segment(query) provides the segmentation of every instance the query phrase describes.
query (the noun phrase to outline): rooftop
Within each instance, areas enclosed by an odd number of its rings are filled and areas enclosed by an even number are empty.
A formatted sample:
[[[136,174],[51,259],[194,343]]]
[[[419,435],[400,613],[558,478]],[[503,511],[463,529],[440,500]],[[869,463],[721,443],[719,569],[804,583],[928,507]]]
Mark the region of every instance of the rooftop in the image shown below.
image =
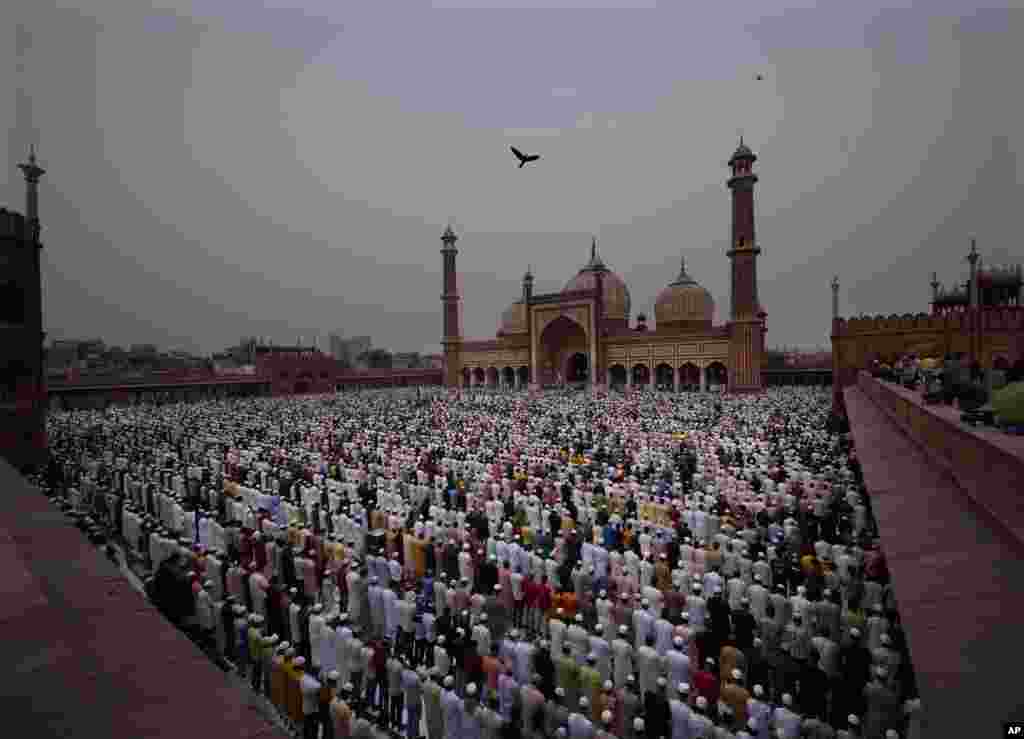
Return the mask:
[[[58,510],[7,463],[0,459],[0,485],[4,491],[5,515],[0,523],[0,559],[9,567],[0,581],[0,624],[5,634],[5,668],[0,675],[0,711],[22,727],[13,731],[19,738],[93,736],[106,739],[217,738],[279,739],[285,736],[259,713],[259,708],[184,635],[170,625]]]

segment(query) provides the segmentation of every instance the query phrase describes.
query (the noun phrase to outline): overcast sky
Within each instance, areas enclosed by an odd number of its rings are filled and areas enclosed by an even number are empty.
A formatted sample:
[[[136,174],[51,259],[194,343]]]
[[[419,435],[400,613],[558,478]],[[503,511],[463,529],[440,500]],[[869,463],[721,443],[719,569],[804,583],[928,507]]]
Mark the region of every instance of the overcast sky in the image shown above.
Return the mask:
[[[558,291],[587,260],[592,232],[604,259],[630,286],[634,312],[652,312],[657,293],[675,277],[683,253],[690,273],[716,298],[716,323],[728,317],[730,202],[725,164],[741,133],[759,156],[757,202],[760,287],[771,345],[828,346],[831,275],[840,275],[842,314],[926,311],[933,269],[946,284],[963,278],[969,233],[989,262],[1020,261],[1024,106],[1019,74],[1024,65],[1024,12],[993,4],[937,0],[892,2],[575,0],[305,0],[143,0],[15,0],[33,42],[23,61],[32,110],[10,106],[17,80],[13,23],[3,23],[0,127],[8,130],[0,202],[23,208],[23,187],[14,166],[34,139],[47,174],[41,187],[46,328],[52,338],[99,336],[118,345],[144,341],[210,353],[253,333],[282,341],[328,333],[371,334],[376,345],[399,351],[439,351],[441,274],[440,235],[450,217],[457,227],[466,337],[493,337],[501,311],[519,296],[522,273],[533,264],[537,292]],[[508,145],[543,155],[540,161],[518,170]]]

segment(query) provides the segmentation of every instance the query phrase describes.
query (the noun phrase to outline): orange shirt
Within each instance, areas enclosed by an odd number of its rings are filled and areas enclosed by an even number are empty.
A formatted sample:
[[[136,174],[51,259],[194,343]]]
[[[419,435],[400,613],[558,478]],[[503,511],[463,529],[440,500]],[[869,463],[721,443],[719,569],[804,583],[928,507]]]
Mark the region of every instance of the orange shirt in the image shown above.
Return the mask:
[[[301,680],[305,671],[290,666],[288,676],[287,692],[288,710],[288,714],[292,721],[296,723],[301,723],[304,719],[301,686]]]
[[[493,656],[486,656],[482,658],[482,669],[486,676],[488,688],[492,691],[497,691],[498,687],[498,679],[500,671],[500,660]]]
[[[720,700],[731,707],[734,715],[739,725],[745,725],[748,719],[747,712],[747,702],[751,697],[750,693],[746,689],[739,685],[734,683],[729,683],[722,688],[720,695]]]
[[[571,619],[575,617],[578,607],[578,602],[575,593],[571,592],[566,592],[561,595],[561,603],[560,607],[563,609],[565,614],[568,619]]]

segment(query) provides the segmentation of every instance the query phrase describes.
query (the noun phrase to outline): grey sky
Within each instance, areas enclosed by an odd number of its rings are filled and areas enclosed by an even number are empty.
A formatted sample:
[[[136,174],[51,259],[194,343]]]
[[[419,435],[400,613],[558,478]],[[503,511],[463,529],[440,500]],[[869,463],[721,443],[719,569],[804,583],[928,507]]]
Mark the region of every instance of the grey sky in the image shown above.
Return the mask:
[[[33,0],[19,5],[34,42],[25,62],[41,162],[49,171],[42,188],[46,327],[56,339],[100,335],[114,343],[152,342],[210,352],[252,332],[282,340],[339,330],[396,350],[439,350],[440,234],[450,216],[457,225],[466,337],[493,337],[501,311],[519,295],[521,275],[532,263],[539,291],[558,291],[586,260],[593,231],[603,258],[630,286],[635,312],[651,312],[658,291],[674,278],[683,252],[690,273],[715,295],[717,323],[727,317],[729,202],[725,164],[741,131],[759,156],[758,233],[764,250],[758,270],[770,344],[828,345],[831,274],[840,274],[843,314],[926,310],[932,270],[947,284],[962,277],[969,232],[990,262],[1020,260],[1022,251],[1016,215],[1024,199],[1021,162],[1024,113],[1018,70],[1024,67],[1022,11],[964,2],[736,2],[418,0],[332,1],[180,0]],[[0,107],[0,128],[10,129],[0,201],[22,208],[23,191],[14,168],[32,135],[18,130],[15,110]],[[0,90],[15,85],[12,31],[3,30]],[[542,161],[518,170],[508,145],[543,155]]]

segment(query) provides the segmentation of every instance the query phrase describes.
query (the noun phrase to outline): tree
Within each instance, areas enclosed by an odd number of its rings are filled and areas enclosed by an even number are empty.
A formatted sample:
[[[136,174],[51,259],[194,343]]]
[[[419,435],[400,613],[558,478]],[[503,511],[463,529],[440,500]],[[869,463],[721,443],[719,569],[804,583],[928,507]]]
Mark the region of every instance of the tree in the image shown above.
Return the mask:
[[[392,357],[390,353],[383,349],[372,349],[357,356],[357,360],[366,362],[370,369],[391,369],[392,365]]]
[[[783,369],[787,366],[785,360],[786,356],[785,351],[774,349],[765,352],[765,369]]]

